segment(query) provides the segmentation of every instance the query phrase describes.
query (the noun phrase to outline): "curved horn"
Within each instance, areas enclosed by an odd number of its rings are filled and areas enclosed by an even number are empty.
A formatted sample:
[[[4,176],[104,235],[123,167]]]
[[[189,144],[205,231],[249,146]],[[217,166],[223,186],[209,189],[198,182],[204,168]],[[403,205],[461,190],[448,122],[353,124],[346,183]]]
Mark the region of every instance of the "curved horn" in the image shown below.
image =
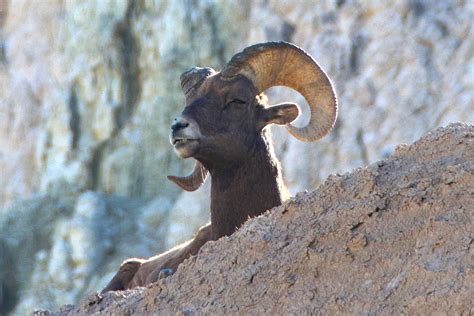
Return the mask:
[[[205,181],[209,173],[209,172],[197,159],[193,172],[188,176],[183,177],[173,176],[167,176],[168,179],[173,182],[186,191],[194,191],[201,187]],[[205,78],[206,78],[217,73],[214,69],[207,67],[194,67],[183,73],[180,77],[181,86],[186,96],[195,88],[199,86]]]
[[[186,191],[194,191],[201,187],[205,181],[209,173],[209,172],[200,162],[196,160],[196,163],[193,172],[188,176],[183,177],[171,176],[167,176],[168,179],[173,182]]]
[[[326,135],[333,128],[337,115],[337,100],[335,91],[329,78],[324,71],[312,57],[300,48],[292,44],[284,42],[268,42],[248,47],[233,57],[222,71],[222,78],[231,78],[240,74],[250,79],[260,93],[273,86],[284,86],[292,88],[304,96],[310,107],[311,115],[308,125],[301,128],[288,124],[287,129],[297,139],[303,141],[315,141]]]
[[[181,86],[186,96],[196,87],[200,85],[204,79],[217,73],[215,70],[209,67],[193,67],[185,72],[180,76]]]

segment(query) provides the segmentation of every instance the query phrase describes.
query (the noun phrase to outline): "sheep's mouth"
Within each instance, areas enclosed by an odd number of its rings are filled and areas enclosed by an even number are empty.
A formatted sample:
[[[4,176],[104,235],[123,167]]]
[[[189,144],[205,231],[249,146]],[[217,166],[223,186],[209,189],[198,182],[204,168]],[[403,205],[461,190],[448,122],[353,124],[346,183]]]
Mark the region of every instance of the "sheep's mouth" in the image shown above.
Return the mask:
[[[173,138],[172,141],[172,145],[176,147],[177,146],[183,146],[189,143],[193,142],[197,142],[198,140],[198,139],[180,138]]]
[[[194,154],[198,151],[199,145],[199,139],[190,138],[174,137],[170,140],[173,146],[176,153],[182,158],[188,158],[194,156]]]

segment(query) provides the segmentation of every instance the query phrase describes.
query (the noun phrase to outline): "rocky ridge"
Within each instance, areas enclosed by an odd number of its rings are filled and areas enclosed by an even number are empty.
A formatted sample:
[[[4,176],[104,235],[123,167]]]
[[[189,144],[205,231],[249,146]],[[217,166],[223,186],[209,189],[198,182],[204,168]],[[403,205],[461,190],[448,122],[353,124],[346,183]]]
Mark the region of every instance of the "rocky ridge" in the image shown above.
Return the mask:
[[[248,221],[240,230],[231,236],[205,245],[196,257],[186,260],[174,275],[144,288],[89,296],[76,307],[68,305],[54,315],[113,314],[291,314],[345,314],[430,314],[434,313],[467,314],[474,312],[474,247],[474,126],[453,124],[428,134],[413,144],[399,146],[391,157],[346,174],[330,176],[321,186],[310,192],[304,193],[259,217]]]

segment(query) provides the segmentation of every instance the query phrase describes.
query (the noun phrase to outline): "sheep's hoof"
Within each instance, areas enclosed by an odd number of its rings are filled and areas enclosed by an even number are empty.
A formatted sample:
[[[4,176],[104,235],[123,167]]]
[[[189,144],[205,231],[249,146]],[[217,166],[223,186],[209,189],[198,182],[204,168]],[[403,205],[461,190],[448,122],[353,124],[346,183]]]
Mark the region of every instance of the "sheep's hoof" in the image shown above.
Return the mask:
[[[160,270],[159,274],[158,279],[163,279],[169,276],[173,273],[173,270],[169,268],[165,268],[165,269]]]

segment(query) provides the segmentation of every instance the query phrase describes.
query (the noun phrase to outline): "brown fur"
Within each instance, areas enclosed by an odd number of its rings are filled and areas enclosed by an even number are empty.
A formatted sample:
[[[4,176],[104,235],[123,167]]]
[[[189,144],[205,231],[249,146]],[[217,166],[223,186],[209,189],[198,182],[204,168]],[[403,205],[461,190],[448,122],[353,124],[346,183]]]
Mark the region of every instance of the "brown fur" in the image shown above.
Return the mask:
[[[280,165],[274,154],[270,133],[265,127],[269,124],[286,124],[295,119],[298,113],[297,107],[290,103],[269,107],[265,103],[263,95],[258,95],[251,81],[244,77],[240,76],[232,80],[224,80],[218,74],[206,79],[202,84],[187,95],[187,101],[182,116],[194,124],[194,129],[200,132],[198,145],[194,145],[185,151],[187,155],[199,160],[211,173],[211,225],[203,227],[193,239],[165,253],[141,262],[139,268],[131,280],[127,260],[112,281],[103,291],[131,288],[148,284],[157,281],[161,270],[169,267],[174,271],[187,258],[195,254],[208,240],[215,240],[223,236],[231,234],[243,224],[248,218],[260,215],[265,211],[281,204],[287,195],[282,179]],[[184,137],[183,129],[190,128],[187,120],[173,126],[173,137]]]
[[[130,289],[139,286],[143,286],[157,281],[162,269],[167,268],[176,271],[178,265],[191,256],[196,254],[205,243],[211,239],[211,225],[209,224],[200,229],[193,239],[157,256],[152,257],[147,260],[139,259],[128,259],[120,266],[119,270],[114,277],[102,291],[102,293],[112,291]]]

